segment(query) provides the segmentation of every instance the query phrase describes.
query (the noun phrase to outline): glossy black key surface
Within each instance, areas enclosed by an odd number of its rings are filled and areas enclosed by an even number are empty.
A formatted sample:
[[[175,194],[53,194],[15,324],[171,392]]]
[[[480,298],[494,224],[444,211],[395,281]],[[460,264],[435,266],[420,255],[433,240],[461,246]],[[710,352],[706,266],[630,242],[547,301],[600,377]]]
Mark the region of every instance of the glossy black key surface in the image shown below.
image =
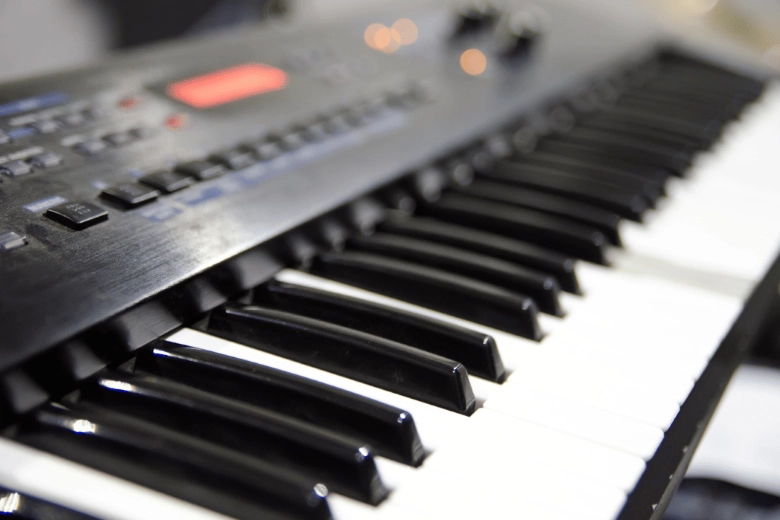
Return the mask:
[[[196,160],[180,164],[176,166],[175,171],[182,174],[192,177],[200,181],[208,180],[220,176],[226,171],[224,166],[207,160]]]
[[[16,492],[6,488],[0,487],[0,518],[7,520],[97,520],[92,516],[78,512],[61,505],[42,500],[27,494]]]
[[[50,208],[46,211],[45,216],[53,220],[76,230],[81,230],[107,220],[109,215],[103,208],[89,202],[79,201],[69,202]]]
[[[222,165],[230,169],[235,170],[244,168],[254,164],[256,160],[252,152],[240,149],[234,149],[211,155],[209,160]]]
[[[606,249],[608,241],[603,233],[596,228],[536,211],[519,208],[507,204],[497,203],[453,193],[446,193],[438,202],[424,206],[422,212],[439,219],[538,244],[595,263],[606,264]]]
[[[620,245],[619,226],[620,216],[615,213],[584,203],[573,201],[562,197],[524,188],[508,187],[503,184],[484,181],[477,181],[467,187],[455,187],[452,191],[462,194],[494,201],[507,203],[517,206],[532,209],[559,216],[596,227],[609,239],[612,244]]]
[[[186,188],[195,183],[195,179],[188,175],[170,171],[158,171],[140,178],[139,182],[146,184],[165,193],[172,193]]]
[[[281,311],[255,306],[228,305],[212,312],[207,330],[215,335],[326,370],[403,395],[464,414],[473,413],[476,404],[465,367],[460,363],[385,339],[329,323]]]
[[[696,152],[706,148],[702,141],[668,131],[664,131],[653,127],[634,124],[619,120],[587,118],[577,124],[583,127],[607,132],[633,136],[633,137],[672,146],[675,146],[691,155]]]
[[[541,311],[558,316],[563,314],[558,298],[560,290],[555,277],[482,254],[415,238],[385,233],[378,233],[371,236],[356,236],[348,241],[348,247],[355,249],[440,269],[499,286],[533,298]]]
[[[48,405],[21,424],[14,435],[15,440],[36,448],[232,517],[248,520],[267,518],[277,520],[306,519],[329,520],[331,516],[326,500],[327,491],[324,485],[280,467],[267,464],[245,456],[241,453],[122,414],[96,408],[72,410],[55,405]]]
[[[642,164],[634,164],[629,167],[619,167],[607,165],[602,161],[585,158],[572,157],[541,151],[536,151],[528,154],[513,158],[512,162],[545,166],[549,168],[555,168],[568,174],[584,176],[592,179],[619,185],[639,191],[649,200],[654,201],[663,193],[663,187],[670,174],[666,168]]]
[[[506,162],[501,162],[490,172],[482,175],[483,178],[497,182],[526,187],[570,198],[595,205],[616,213],[622,217],[637,221],[641,221],[643,213],[649,208],[649,202],[640,191],[624,188],[613,184],[592,180],[581,176],[569,175],[556,169],[538,166]]]
[[[307,423],[270,411],[150,375],[107,374],[81,390],[81,400],[129,415],[240,452],[245,456],[280,466],[322,482],[331,490],[371,504],[376,504],[386,497],[387,492],[378,474],[370,448],[353,439],[322,430]]]
[[[542,335],[537,319],[538,308],[533,300],[497,286],[440,270],[368,253],[356,252],[326,253],[316,258],[311,270],[316,274],[458,317],[536,340],[540,339]]]
[[[554,275],[562,289],[578,295],[580,290],[574,269],[574,262],[572,258],[551,250],[545,249],[529,243],[511,239],[479,230],[424,217],[391,216],[391,218],[379,223],[377,229],[403,235],[422,238],[440,243],[447,244],[492,256]]]
[[[121,183],[105,189],[101,192],[101,197],[111,201],[117,203],[126,208],[133,208],[156,200],[161,195],[159,191],[151,187],[140,184],[132,183]]]
[[[165,343],[151,349],[144,350],[137,356],[134,369],[136,373],[149,373],[219,395],[283,414],[324,429],[352,437],[373,447],[376,452],[384,457],[415,466],[421,463],[425,454],[411,414],[395,407],[312,380],[276,369],[191,347],[179,346],[173,343]]]
[[[290,312],[326,321],[395,341],[458,361],[464,364],[471,375],[482,377],[497,382],[503,382],[505,371],[494,340],[488,335],[409,312],[351,297],[303,286],[273,280],[256,290],[254,297],[256,302]]]

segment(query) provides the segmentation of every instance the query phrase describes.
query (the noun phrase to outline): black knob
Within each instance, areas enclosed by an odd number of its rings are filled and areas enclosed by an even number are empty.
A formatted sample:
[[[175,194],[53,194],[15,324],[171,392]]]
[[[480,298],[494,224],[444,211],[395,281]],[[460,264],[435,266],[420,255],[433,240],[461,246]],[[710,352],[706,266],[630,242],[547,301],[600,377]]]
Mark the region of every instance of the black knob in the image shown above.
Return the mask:
[[[474,35],[489,29],[494,25],[499,16],[498,12],[493,6],[486,4],[476,4],[460,8],[457,13],[457,17],[453,37],[460,37]]]
[[[541,35],[541,23],[538,16],[528,11],[518,10],[510,12],[506,18],[501,37],[501,54],[506,58],[514,60],[526,58],[529,54]]]

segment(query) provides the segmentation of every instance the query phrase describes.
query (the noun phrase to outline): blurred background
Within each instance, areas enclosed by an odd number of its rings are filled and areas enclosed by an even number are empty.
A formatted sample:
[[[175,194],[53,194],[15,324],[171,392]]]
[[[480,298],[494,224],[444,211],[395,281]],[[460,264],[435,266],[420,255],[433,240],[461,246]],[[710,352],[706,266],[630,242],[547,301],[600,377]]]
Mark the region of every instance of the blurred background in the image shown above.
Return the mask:
[[[110,53],[166,40],[200,35],[250,24],[271,23],[293,13],[306,17],[336,16],[352,4],[390,0],[0,0],[0,81],[71,68],[102,59]],[[749,362],[737,372],[694,459],[688,474],[664,518],[668,520],[780,520],[780,362],[780,317],[776,317],[777,329],[769,332]],[[629,0],[646,4],[648,10],[671,29],[693,36],[717,37],[737,44],[780,72],[780,0]]]
[[[201,34],[247,24],[259,23],[293,10],[305,16],[333,15],[353,4],[364,4],[382,0],[44,0],[0,0],[0,76],[0,81],[68,68],[95,61],[113,51],[184,36]],[[645,3],[659,18],[688,34],[716,32],[719,36],[737,42],[780,70],[780,0],[625,0]]]

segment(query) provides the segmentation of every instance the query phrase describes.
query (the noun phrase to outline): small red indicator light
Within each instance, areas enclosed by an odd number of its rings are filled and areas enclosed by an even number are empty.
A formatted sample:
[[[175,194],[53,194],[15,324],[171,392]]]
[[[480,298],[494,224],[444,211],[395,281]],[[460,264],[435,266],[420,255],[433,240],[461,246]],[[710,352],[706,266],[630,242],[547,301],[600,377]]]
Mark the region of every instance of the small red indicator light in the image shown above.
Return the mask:
[[[134,108],[139,102],[138,98],[134,97],[125,97],[119,101],[119,107],[126,110]]]
[[[181,114],[178,114],[167,117],[165,121],[165,126],[172,130],[177,130],[181,128],[186,125],[187,119],[185,115]]]
[[[259,63],[249,63],[209,73],[170,84],[167,88],[168,95],[177,100],[197,108],[209,108],[253,96],[281,89],[287,85],[287,74],[280,69]]]

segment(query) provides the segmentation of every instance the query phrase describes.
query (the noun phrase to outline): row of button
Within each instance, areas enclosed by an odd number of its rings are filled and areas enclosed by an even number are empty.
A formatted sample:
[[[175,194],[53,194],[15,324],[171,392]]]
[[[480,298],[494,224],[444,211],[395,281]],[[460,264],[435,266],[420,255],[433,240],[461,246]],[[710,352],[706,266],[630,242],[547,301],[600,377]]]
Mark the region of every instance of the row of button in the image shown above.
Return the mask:
[[[152,135],[152,130],[147,127],[139,126],[127,130],[109,133],[100,138],[96,138],[88,139],[77,144],[73,147],[75,151],[83,155],[89,156],[96,155],[109,147],[121,147],[146,138]]]
[[[27,137],[38,134],[48,134],[53,133],[62,128],[72,128],[80,126],[89,121],[97,120],[103,116],[104,111],[93,107],[78,111],[73,111],[55,118],[37,120],[33,121],[26,125],[13,128],[7,132],[0,131],[0,144],[4,144]]]
[[[47,169],[58,165],[62,163],[62,158],[60,155],[50,151],[46,151],[29,157],[25,160],[18,160],[10,161],[0,165],[0,173],[13,178],[23,176],[33,172],[33,168],[38,169]]]
[[[383,107],[383,101],[364,102],[352,108],[318,120],[308,125],[298,125],[285,134],[273,135],[213,154],[206,159],[189,161],[178,165],[172,170],[162,170],[153,172],[139,179],[138,183],[121,183],[103,190],[101,197],[118,204],[127,209],[134,208],[153,201],[163,194],[169,194],[186,188],[199,181],[205,181],[219,176],[230,170],[239,170],[250,166],[258,162],[271,160],[287,152],[291,152],[311,143],[320,142],[332,135],[340,134],[369,122],[379,114]]]

